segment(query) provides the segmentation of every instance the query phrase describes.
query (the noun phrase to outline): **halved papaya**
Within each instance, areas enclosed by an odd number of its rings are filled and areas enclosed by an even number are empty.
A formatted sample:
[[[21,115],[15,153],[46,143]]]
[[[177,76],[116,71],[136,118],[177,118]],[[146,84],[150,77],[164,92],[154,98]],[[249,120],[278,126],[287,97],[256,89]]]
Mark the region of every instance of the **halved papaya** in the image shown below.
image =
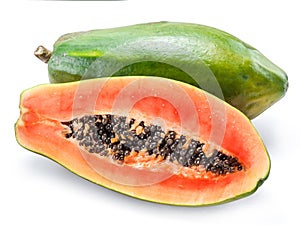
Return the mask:
[[[26,90],[21,94],[20,107],[20,116],[15,126],[17,139],[20,145],[32,151],[43,155],[57,162],[76,174],[104,187],[138,198],[150,201],[175,205],[208,205],[226,202],[246,196],[254,192],[268,176],[270,168],[270,160],[261,138],[247,117],[239,111],[221,100],[193,86],[177,81],[154,77],[141,77],[104,78],[59,84],[45,84]]]

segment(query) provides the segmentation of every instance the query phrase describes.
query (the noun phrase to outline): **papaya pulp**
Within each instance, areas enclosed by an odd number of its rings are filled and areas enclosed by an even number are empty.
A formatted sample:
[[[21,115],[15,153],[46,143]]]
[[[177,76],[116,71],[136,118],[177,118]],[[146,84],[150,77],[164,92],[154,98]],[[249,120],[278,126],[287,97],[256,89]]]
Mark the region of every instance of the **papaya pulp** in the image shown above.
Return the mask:
[[[23,147],[52,159],[76,174],[95,183],[130,196],[150,201],[175,205],[206,205],[222,203],[246,196],[254,192],[269,175],[270,161],[262,140],[248,118],[238,110],[209,93],[182,82],[157,77],[125,77],[101,78],[76,82],[40,85],[27,90],[21,94],[20,107],[20,116],[15,127],[17,140]]]

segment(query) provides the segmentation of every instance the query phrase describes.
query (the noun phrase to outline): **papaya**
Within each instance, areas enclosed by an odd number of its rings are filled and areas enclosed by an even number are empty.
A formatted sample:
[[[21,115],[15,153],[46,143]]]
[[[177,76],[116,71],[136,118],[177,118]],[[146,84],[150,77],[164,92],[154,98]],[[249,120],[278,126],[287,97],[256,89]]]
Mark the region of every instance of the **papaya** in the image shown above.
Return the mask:
[[[250,45],[231,35],[218,29],[198,24],[167,22],[139,24],[130,26],[71,33],[63,35],[55,42],[52,53],[40,46],[35,54],[45,62],[48,62],[49,80],[54,83],[67,82],[85,79],[110,76],[158,76],[185,82],[201,88],[221,98],[241,111],[251,119],[256,117],[280,99],[287,92],[288,82],[286,73]]]
[[[39,85],[22,92],[20,100],[20,115],[15,125],[16,139],[21,146],[51,159],[78,175],[94,183],[133,197],[153,202],[175,205],[198,206],[224,203],[250,195],[267,179],[270,169],[270,159],[262,140],[249,119],[234,107],[207,92],[186,83],[164,78],[143,76],[125,76],[123,77],[100,78],[64,83]]]

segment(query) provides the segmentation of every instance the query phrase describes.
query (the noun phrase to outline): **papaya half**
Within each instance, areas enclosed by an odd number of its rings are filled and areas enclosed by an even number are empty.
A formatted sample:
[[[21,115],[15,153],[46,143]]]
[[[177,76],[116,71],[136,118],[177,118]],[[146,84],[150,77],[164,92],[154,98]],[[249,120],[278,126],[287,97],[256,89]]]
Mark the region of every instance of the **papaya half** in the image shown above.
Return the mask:
[[[18,143],[29,150],[45,156],[57,162],[74,173],[95,183],[130,196],[150,201],[175,205],[186,205],[190,206],[219,204],[247,196],[255,192],[268,176],[270,168],[270,160],[262,140],[250,121],[243,113],[216,97],[200,89],[186,83],[164,78],[136,76],[102,78],[66,83],[40,85],[24,91],[20,99],[20,116],[15,126],[16,136]]]
[[[211,27],[189,23],[159,22],[134,25],[109,29],[103,29],[65,34],[56,41],[52,53],[44,48],[39,46],[35,54],[45,62],[48,62],[48,69],[50,81],[54,83],[67,82],[85,79],[110,76],[158,76],[185,82],[201,88],[221,98],[241,111],[251,119],[257,116],[281,98],[286,92],[288,85],[288,79],[284,71],[270,61],[257,50],[239,39],[223,31]]]

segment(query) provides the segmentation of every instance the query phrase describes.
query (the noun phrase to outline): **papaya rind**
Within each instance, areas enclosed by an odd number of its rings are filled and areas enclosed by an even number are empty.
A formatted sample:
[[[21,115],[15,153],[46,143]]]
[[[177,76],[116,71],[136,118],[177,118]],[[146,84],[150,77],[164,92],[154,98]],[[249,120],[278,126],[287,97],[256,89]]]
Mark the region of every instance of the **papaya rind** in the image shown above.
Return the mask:
[[[97,59],[106,58],[126,64],[137,57],[134,51],[123,52],[113,51],[121,45],[131,41],[146,42],[156,34],[159,41],[170,43],[175,38],[181,38],[174,44],[187,52],[185,53],[178,50],[180,57],[171,56],[175,53],[155,52],[148,48],[142,58],[149,54],[152,62],[141,62],[126,66],[112,75],[116,76],[141,75],[166,77],[192,84],[199,87],[199,82],[194,80],[185,72],[173,66],[174,65],[191,64],[191,68],[199,63],[207,65],[215,76],[222,90],[223,96],[218,96],[247,115],[252,120],[284,96],[288,87],[288,79],[286,73],[253,47],[230,34],[208,26],[185,23],[159,22],[155,23],[140,24],[124,27],[66,34],[59,38],[54,45],[54,49],[48,65],[49,77],[51,82],[57,83],[97,77],[106,75],[93,73],[87,76],[87,70]],[[169,57],[170,65],[158,63],[163,57]],[[193,56],[194,54],[202,60],[197,62]],[[200,85],[205,91],[207,87]]]

